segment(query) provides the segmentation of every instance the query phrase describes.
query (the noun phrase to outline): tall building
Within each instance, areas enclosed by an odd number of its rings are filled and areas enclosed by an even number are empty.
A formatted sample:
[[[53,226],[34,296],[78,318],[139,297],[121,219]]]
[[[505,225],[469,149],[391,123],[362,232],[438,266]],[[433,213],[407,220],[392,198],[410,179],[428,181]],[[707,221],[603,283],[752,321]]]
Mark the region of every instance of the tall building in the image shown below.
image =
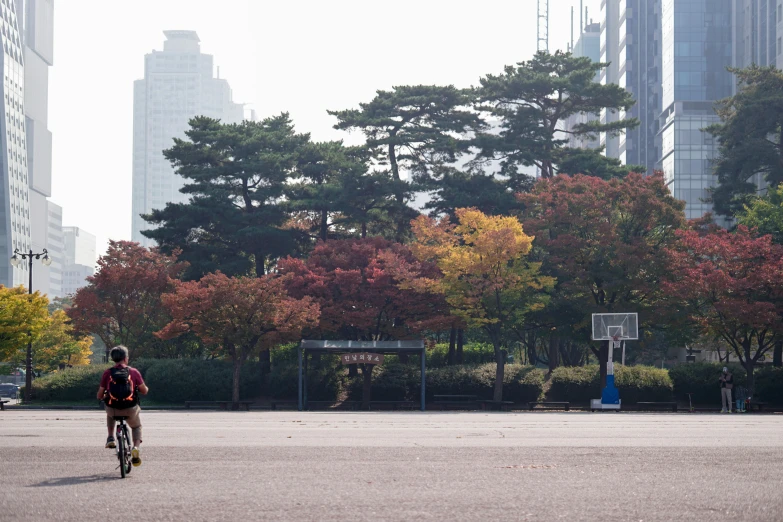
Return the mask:
[[[661,57],[660,0],[601,0],[600,55],[601,62],[612,62],[601,74],[600,81],[604,84],[614,83],[624,88],[632,94],[637,103],[627,112],[613,113],[604,109],[601,113],[601,122],[608,123],[626,118],[638,118],[640,126],[617,136],[610,136],[603,132],[600,138],[600,144],[606,147],[606,155],[622,160],[623,164],[644,166],[649,174],[654,170],[660,157],[660,139],[658,135],[658,119],[661,109]]]
[[[17,268],[11,264],[10,259],[15,249],[26,251],[33,248],[31,216],[32,168],[27,169],[31,158],[28,154],[30,135],[25,132],[25,77],[24,58],[26,51],[20,21],[17,15],[16,3],[12,0],[0,0],[0,39],[2,46],[0,53],[4,74],[0,96],[2,115],[0,119],[0,193],[0,284],[7,286],[28,285],[28,263],[21,263]]]
[[[660,165],[674,197],[686,202],[686,218],[697,218],[712,210],[709,190],[717,184],[712,169],[712,160],[717,156],[717,144],[711,135],[700,130],[719,120],[714,111],[714,102],[732,95],[733,75],[726,68],[732,64],[732,0],[662,0],[661,20],[662,24],[662,109],[660,118],[662,145]]]
[[[62,221],[62,207],[48,200],[48,225],[47,248],[48,254],[52,261],[49,267],[49,287],[48,294],[50,299],[63,296],[62,291],[62,270],[64,263],[64,243]]]
[[[243,118],[243,105],[233,102],[231,89],[227,81],[213,75],[213,57],[200,52],[200,41],[195,31],[163,31],[166,38],[163,51],[155,51],[145,56],[145,78],[134,82],[134,95],[132,239],[148,247],[154,243],[142,235],[141,231],[150,227],[140,216],[156,209],[162,209],[168,202],[179,203],[186,202],[189,198],[178,191],[184,185],[184,179],[176,175],[171,165],[163,156],[162,151],[171,147],[173,138],[184,138],[190,118],[201,115],[219,119],[226,123],[240,122]]]
[[[597,63],[600,59],[600,23],[590,23],[580,30],[580,34],[571,53],[576,57],[587,57],[592,61]],[[568,146],[574,148],[596,148],[600,145],[598,139],[590,139],[584,136],[576,136],[569,134],[568,137],[569,142]],[[579,113],[571,116],[566,120],[565,125],[566,129],[570,129],[577,125],[591,121],[597,120],[599,116],[596,114]],[[600,71],[594,79],[596,82],[600,81]]]
[[[732,0],[733,18],[733,66],[740,68],[744,68],[754,64],[762,66],[776,66],[783,69],[783,0]]]
[[[62,276],[62,296],[72,295],[87,284],[86,278],[93,275],[95,271],[96,255],[96,236],[77,227],[62,227],[64,242]]]
[[[30,222],[33,251],[39,252],[48,247],[48,239],[50,235],[48,198],[52,196],[52,135],[48,128],[48,95],[49,67],[53,65],[53,30],[54,4],[53,0],[14,0],[16,7],[18,27],[24,50],[24,105],[26,136],[27,168],[29,177]],[[58,270],[54,263],[49,267],[38,264],[33,271],[33,289],[51,295],[50,283],[52,270]]]

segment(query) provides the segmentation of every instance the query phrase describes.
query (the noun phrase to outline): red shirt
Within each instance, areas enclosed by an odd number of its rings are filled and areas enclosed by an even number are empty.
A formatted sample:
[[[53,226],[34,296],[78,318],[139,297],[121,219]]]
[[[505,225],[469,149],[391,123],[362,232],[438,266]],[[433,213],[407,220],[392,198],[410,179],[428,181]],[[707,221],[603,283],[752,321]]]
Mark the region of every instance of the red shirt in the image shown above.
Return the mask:
[[[139,387],[139,386],[144,384],[144,381],[139,371],[136,369],[128,366],[130,378],[135,388]],[[100,387],[107,389],[109,384],[110,378],[110,369],[106,369],[102,376],[100,383]],[[114,367],[125,367],[126,365],[119,363]]]

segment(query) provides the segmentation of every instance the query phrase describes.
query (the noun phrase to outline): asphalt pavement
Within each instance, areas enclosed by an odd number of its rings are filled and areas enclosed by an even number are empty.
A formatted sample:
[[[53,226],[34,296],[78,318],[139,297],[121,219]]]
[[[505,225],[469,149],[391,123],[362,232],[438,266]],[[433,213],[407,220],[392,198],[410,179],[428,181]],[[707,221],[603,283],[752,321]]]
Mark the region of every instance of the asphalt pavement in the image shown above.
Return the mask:
[[[149,521],[296,520],[331,521],[437,520],[700,521],[783,521],[783,415],[549,412],[531,413],[388,412],[144,412],[143,464],[121,481],[114,452],[103,448],[107,431],[100,411],[12,411],[0,412],[0,521],[103,520],[114,518]]]

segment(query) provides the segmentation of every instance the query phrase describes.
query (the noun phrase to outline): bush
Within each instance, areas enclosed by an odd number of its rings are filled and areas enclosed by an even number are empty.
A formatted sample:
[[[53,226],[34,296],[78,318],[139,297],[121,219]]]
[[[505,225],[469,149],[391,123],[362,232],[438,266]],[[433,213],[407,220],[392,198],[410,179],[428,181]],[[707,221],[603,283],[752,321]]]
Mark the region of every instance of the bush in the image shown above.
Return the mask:
[[[783,368],[765,366],[754,372],[756,398],[761,401],[768,402],[775,405],[783,405]]]
[[[468,365],[477,365],[487,363],[495,362],[494,348],[491,344],[483,343],[472,343],[463,345],[463,364]],[[439,368],[447,366],[449,343],[441,343],[436,345],[433,349],[427,351],[427,364],[428,368]]]
[[[80,366],[67,369],[35,379],[32,383],[32,399],[39,401],[81,401],[95,399],[101,376],[108,366],[102,365],[100,366]]]
[[[595,365],[580,367],[557,367],[552,373],[550,380],[550,386],[547,396],[548,400],[555,401],[565,401],[577,403],[586,402],[593,398],[597,398],[601,396],[599,367]]]
[[[746,372],[740,365],[733,363],[714,363],[700,362],[698,363],[685,363],[676,365],[669,370],[669,374],[674,386],[674,394],[677,400],[685,402],[689,400],[688,393],[692,394],[693,404],[721,404],[719,378],[723,367],[728,366],[734,377],[734,386],[746,386]]]
[[[341,382],[340,375],[332,365],[319,368],[309,368],[307,374],[307,390],[308,400],[333,401],[337,399],[341,388]],[[286,364],[273,364],[268,379],[269,394],[274,398],[283,399],[296,399],[298,395],[298,364],[284,363]]]
[[[139,370],[150,389],[150,393],[142,398],[142,402],[151,401],[162,403],[180,403],[191,400],[203,400],[207,401],[230,400],[233,380],[232,364],[228,361],[215,360],[181,359],[149,360],[140,359],[131,365]],[[33,384],[33,399],[41,401],[86,401],[94,398],[103,372],[108,366],[85,366],[66,369],[35,380]],[[258,363],[246,363],[242,368],[240,378],[240,398],[246,399],[258,396],[261,389]]]
[[[492,399],[493,395],[496,366],[494,362],[475,366],[464,365],[435,368],[427,373],[426,384],[426,395],[428,400],[434,400],[434,395],[465,394],[477,395],[482,399]],[[538,400],[543,390],[544,378],[544,371],[530,366],[514,364],[506,364],[504,375],[504,388],[503,399],[518,402],[526,402]]]
[[[634,404],[641,401],[671,401],[674,386],[668,375],[666,370],[647,366],[623,366],[617,365],[615,369],[615,383],[619,390],[621,400],[623,404]],[[597,364],[583,367],[559,367],[554,370],[551,377],[551,384],[547,396],[550,401],[565,401],[577,403],[588,403],[590,399],[601,397],[600,378],[600,372]]]

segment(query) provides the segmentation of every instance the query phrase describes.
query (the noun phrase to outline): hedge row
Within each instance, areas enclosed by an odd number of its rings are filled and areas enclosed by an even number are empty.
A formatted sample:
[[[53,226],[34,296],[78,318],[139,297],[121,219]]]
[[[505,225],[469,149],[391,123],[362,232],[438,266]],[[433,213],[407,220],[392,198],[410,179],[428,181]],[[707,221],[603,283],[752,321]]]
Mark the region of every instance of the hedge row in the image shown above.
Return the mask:
[[[131,364],[141,372],[151,392],[143,399],[161,403],[179,403],[189,400],[227,400],[231,399],[232,379],[232,365],[226,361],[210,360],[137,360]],[[76,367],[51,374],[34,380],[32,391],[34,400],[43,401],[81,401],[93,399],[96,394],[101,375],[108,365]],[[261,379],[257,363],[249,363],[243,367],[240,380],[240,397],[249,398],[257,396],[261,389]]]
[[[674,386],[667,370],[646,366],[619,366],[615,367],[615,383],[619,390],[623,404],[634,404],[640,401],[668,401],[672,398]],[[553,371],[547,397],[551,401],[567,401],[577,403],[585,403],[594,398],[600,398],[601,392],[599,367],[595,365],[581,367],[559,367]]]
[[[721,364],[698,363],[679,365],[669,370],[644,366],[616,367],[616,382],[624,404],[633,404],[640,401],[688,400],[688,393],[692,393],[694,404],[711,404],[719,401],[718,386]],[[231,396],[232,372],[230,362],[215,360],[138,360],[133,363],[142,373],[151,390],[146,400],[162,403],[181,403],[187,400],[228,400]],[[472,394],[488,399],[492,397],[495,369],[494,362],[475,365],[449,366],[428,369],[426,377],[426,394],[428,401],[438,394]],[[58,401],[65,402],[90,400],[95,396],[100,376],[107,366],[86,366],[66,370],[33,380],[33,399],[40,401]],[[311,364],[308,374],[308,397],[312,400],[336,400],[343,397],[355,400],[361,399],[361,377],[349,378],[345,369],[332,357],[324,357],[320,362]],[[600,396],[599,368],[594,365],[585,367],[560,367],[553,372],[546,395],[548,400],[584,403]],[[377,400],[417,400],[420,396],[420,377],[418,364],[401,364],[392,360],[373,371],[372,399]],[[504,399],[521,403],[541,398],[545,385],[545,374],[543,370],[523,365],[507,364],[504,381]],[[297,394],[298,370],[290,349],[272,355],[272,368],[266,386],[269,395],[276,398],[295,398]],[[783,406],[783,368],[762,367],[755,372],[756,399]],[[256,397],[263,391],[258,363],[248,363],[242,369],[240,395],[244,400]],[[737,386],[745,385],[745,371],[731,364]]]
[[[483,399],[492,399],[496,367],[493,362],[476,366],[454,366],[429,369],[426,374],[425,387],[425,396],[428,401],[434,400],[434,395],[463,394],[475,395]],[[374,370],[371,394],[373,400],[420,400],[421,384],[420,370],[412,365],[390,364]],[[504,399],[516,402],[526,402],[539,399],[542,394],[545,378],[545,371],[528,366],[510,364],[505,366],[504,379]],[[359,401],[362,396],[362,378],[358,377],[347,384],[348,398]]]

